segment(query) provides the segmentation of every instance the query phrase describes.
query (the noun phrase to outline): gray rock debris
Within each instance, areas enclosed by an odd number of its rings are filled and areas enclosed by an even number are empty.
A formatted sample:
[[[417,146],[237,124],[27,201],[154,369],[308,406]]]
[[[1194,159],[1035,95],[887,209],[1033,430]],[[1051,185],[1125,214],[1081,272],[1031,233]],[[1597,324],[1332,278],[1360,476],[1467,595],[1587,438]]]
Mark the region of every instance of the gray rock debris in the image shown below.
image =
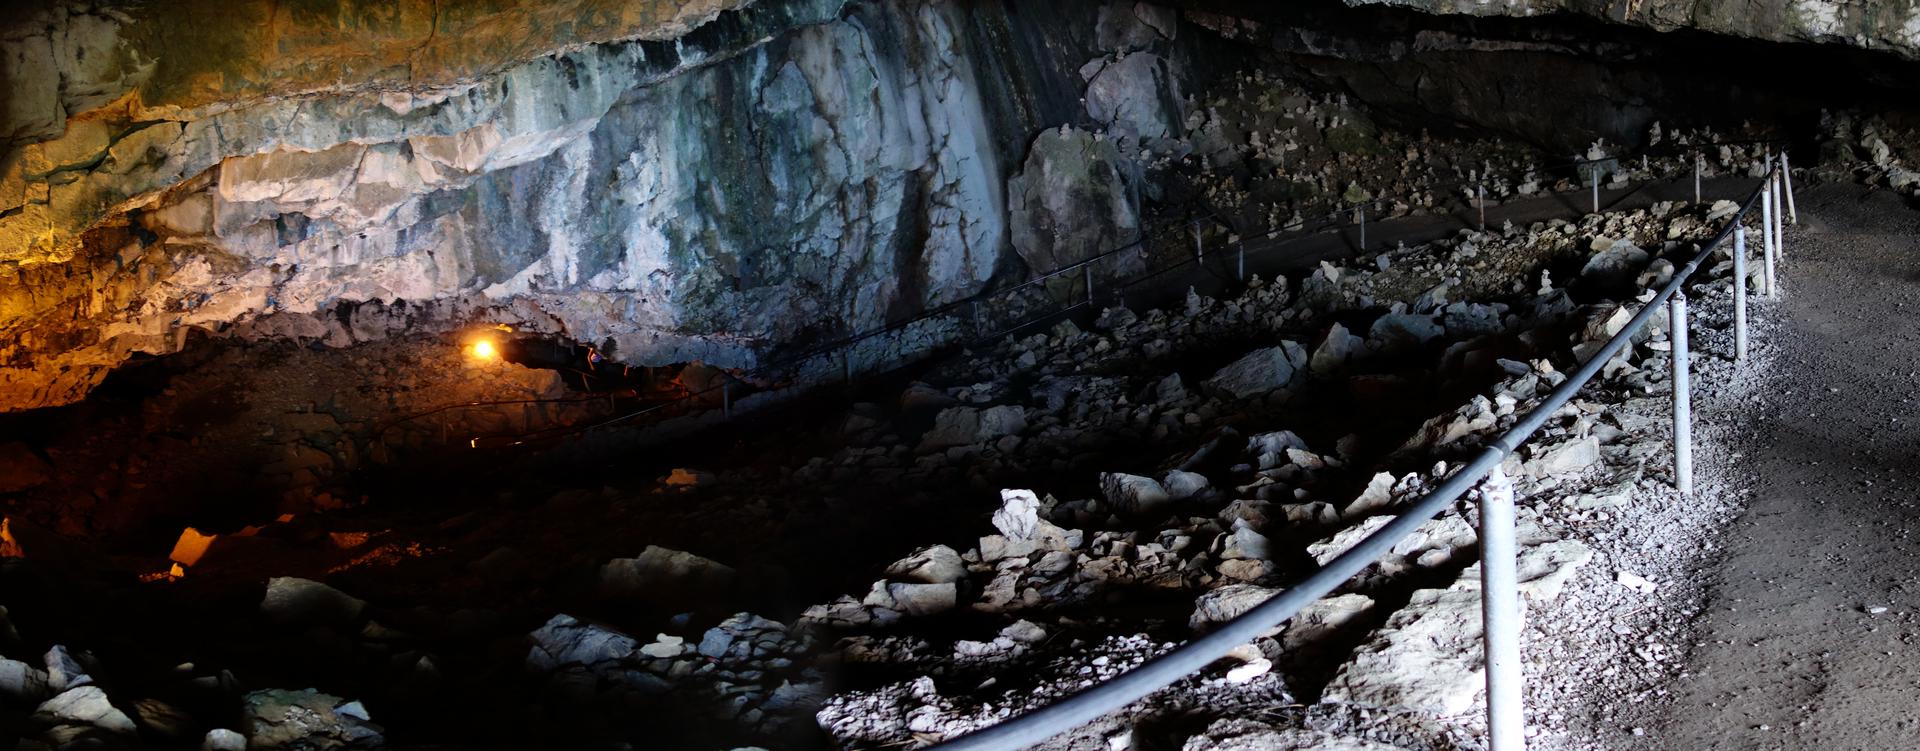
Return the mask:
[[[944,409],[937,415],[934,427],[923,437],[918,450],[923,452],[987,442],[1004,436],[1019,434],[1026,429],[1025,409],[1016,405],[1001,405],[984,410],[961,406]]]
[[[1484,689],[1481,641],[1481,611],[1478,564],[1473,565],[1450,588],[1417,590],[1406,607],[1394,613],[1339,671],[1322,696],[1324,702],[1345,702],[1422,711],[1445,717],[1464,715]],[[1557,597],[1576,570],[1591,558],[1591,551],[1576,541],[1558,541],[1533,546],[1524,541],[1539,531],[1521,530],[1522,546],[1518,563],[1524,603],[1542,603]]]
[[[84,724],[119,733],[131,733],[136,729],[133,721],[124,713],[111,704],[106,693],[98,687],[89,685],[72,688],[57,695],[41,704],[34,713],[36,720],[50,724]]]
[[[1379,743],[1360,738],[1341,736],[1310,729],[1275,727],[1258,721],[1245,719],[1217,720],[1202,733],[1189,738],[1182,747],[1182,751],[1404,751],[1401,747]]]
[[[1121,473],[1101,473],[1100,484],[1105,498],[1113,509],[1122,513],[1145,514],[1157,511],[1172,500],[1167,490],[1151,478]]]
[[[24,662],[4,658],[0,658],[0,696],[10,700],[31,704],[37,704],[48,698],[53,692],[50,686],[48,673]]]
[[[1281,345],[1255,350],[1219,370],[1204,383],[1223,396],[1243,399],[1262,396],[1291,385],[1299,374],[1307,365],[1307,356],[1299,344],[1285,341]]]
[[[946,545],[935,545],[918,550],[910,556],[894,563],[887,568],[886,575],[893,580],[933,584],[948,584],[965,580],[967,573],[965,565],[958,553]]]
[[[248,748],[300,750],[313,749],[376,749],[384,746],[381,727],[367,721],[364,710],[358,704],[311,689],[296,691],[269,689],[246,694],[245,707]]]
[[[1315,348],[1310,360],[1310,369],[1317,375],[1328,375],[1341,372],[1368,353],[1364,338],[1350,333],[1342,324],[1334,323],[1320,345]]]

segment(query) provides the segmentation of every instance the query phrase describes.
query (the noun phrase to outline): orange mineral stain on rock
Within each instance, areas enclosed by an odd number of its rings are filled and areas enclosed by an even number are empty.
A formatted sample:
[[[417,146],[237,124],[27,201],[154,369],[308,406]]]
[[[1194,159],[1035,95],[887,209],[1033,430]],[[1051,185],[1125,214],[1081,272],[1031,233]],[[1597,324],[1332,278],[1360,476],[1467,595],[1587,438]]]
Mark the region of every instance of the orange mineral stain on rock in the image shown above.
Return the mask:
[[[176,569],[183,566],[188,567],[196,565],[219,536],[200,533],[196,528],[188,527],[181,534],[168,558],[176,564]]]

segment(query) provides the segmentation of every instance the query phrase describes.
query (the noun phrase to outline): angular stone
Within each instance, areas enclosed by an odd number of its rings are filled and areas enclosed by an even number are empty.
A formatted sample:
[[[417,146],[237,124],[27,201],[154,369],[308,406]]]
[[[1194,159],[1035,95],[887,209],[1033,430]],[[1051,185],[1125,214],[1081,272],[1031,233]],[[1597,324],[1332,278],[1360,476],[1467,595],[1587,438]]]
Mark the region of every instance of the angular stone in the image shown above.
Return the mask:
[[[1307,359],[1298,344],[1286,342],[1281,345],[1255,350],[1219,370],[1205,382],[1208,387],[1225,396],[1235,398],[1248,398],[1261,396],[1292,385]]]
[[[533,643],[527,659],[527,668],[541,672],[552,672],[566,665],[590,666],[628,659],[637,651],[639,644],[630,636],[596,624],[585,623],[565,614],[555,616],[528,636]]]
[[[1335,675],[1322,694],[1322,702],[1340,702],[1424,712],[1445,717],[1464,715],[1484,689],[1481,643],[1481,608],[1479,592],[1429,589],[1416,591],[1407,606],[1393,614]]]
[[[1381,316],[1370,326],[1368,339],[1382,352],[1398,353],[1416,349],[1444,336],[1445,331],[1433,314],[1424,314],[1393,312]]]
[[[1353,519],[1369,515],[1387,509],[1392,503],[1392,490],[1395,484],[1395,478],[1389,473],[1376,473],[1370,480],[1363,492],[1340,513],[1344,518]]]
[[[952,610],[958,604],[957,587],[953,582],[933,584],[893,582],[885,584],[887,593],[893,603],[891,608],[913,616],[928,616]]]
[[[1367,614],[1374,604],[1373,600],[1365,595],[1349,593],[1324,597],[1309,604],[1287,622],[1281,641],[1284,652],[1291,653],[1324,641]]]
[[[1101,473],[1100,482],[1103,494],[1112,508],[1122,513],[1137,514],[1153,513],[1170,502],[1172,498],[1159,483],[1150,478],[1120,473]]]
[[[1523,463],[1523,469],[1530,476],[1537,478],[1559,477],[1580,473],[1595,465],[1600,460],[1600,448],[1598,438],[1591,436],[1561,443]]]
[[[953,583],[966,579],[967,572],[964,562],[956,551],[945,545],[934,545],[917,551],[912,555],[889,566],[885,573],[892,580],[933,584]]]
[[[54,645],[43,656],[49,688],[56,693],[87,685],[92,685],[94,681],[85,665],[63,645]]]
[[[1171,470],[1163,478],[1161,483],[1171,500],[1177,501],[1189,499],[1206,491],[1210,485],[1208,478],[1201,474],[1179,470]]]
[[[1330,328],[1326,338],[1314,349],[1310,362],[1310,369],[1316,374],[1327,375],[1341,372],[1368,353],[1364,339],[1351,333],[1342,325],[1336,322]]]
[[[69,689],[42,703],[35,712],[36,719],[44,722],[89,724],[115,733],[131,733],[136,729],[133,721],[124,713],[111,704],[106,693],[97,686],[88,685]]]
[[[1189,626],[1197,631],[1204,631],[1237,617],[1265,602],[1282,590],[1243,583],[1223,586],[1204,593],[1196,600],[1195,609],[1189,619]]]
[[[34,667],[27,663],[15,660],[0,658],[0,697],[24,703],[37,704],[47,699],[52,693],[47,672]]]

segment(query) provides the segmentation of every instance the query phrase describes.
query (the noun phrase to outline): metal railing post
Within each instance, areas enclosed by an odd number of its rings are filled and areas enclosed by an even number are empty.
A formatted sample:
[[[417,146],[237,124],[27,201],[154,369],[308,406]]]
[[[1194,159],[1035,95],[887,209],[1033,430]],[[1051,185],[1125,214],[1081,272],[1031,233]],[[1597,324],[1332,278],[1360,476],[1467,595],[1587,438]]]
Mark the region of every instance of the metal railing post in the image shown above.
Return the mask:
[[[1744,226],[1735,229],[1733,252],[1733,323],[1735,339],[1735,361],[1744,361],[1748,350],[1747,319],[1747,290],[1748,286],[1747,251]]]
[[[1783,201],[1785,191],[1782,173],[1776,172],[1772,181],[1774,186],[1773,197],[1773,211],[1776,254],[1784,263],[1784,236],[1785,216]]]
[[[1772,224],[1770,191],[1762,187],[1760,195],[1762,218],[1763,258],[1766,293],[1770,299],[1778,296],[1776,277],[1776,259],[1775,250],[1770,229]]]
[[[1593,213],[1600,213],[1599,188],[1598,180],[1599,178],[1599,169],[1597,163],[1591,172],[1591,180]]]
[[[1787,152],[1784,149],[1780,155],[1780,167],[1783,178],[1786,203],[1789,219],[1791,224],[1797,225],[1797,208],[1795,203]]]
[[[1693,183],[1695,199],[1694,203],[1698,204],[1702,202],[1701,187],[1701,175],[1703,168],[1703,157],[1697,150],[1694,152],[1693,177]]]
[[[1480,529],[1483,641],[1487,698],[1488,748],[1494,751],[1523,751],[1525,744],[1520,645],[1521,607],[1517,584],[1514,493],[1512,483],[1502,470],[1495,468],[1480,485]]]
[[[1366,218],[1365,205],[1360,205],[1357,210],[1359,229],[1359,250],[1364,251],[1366,246]]]
[[[1675,484],[1680,493],[1690,496],[1693,490],[1693,474],[1691,448],[1690,383],[1686,298],[1683,291],[1677,289],[1669,301],[1673,412],[1673,441]]]
[[[1479,208],[1479,224],[1481,232],[1486,229],[1486,202],[1485,198],[1484,183],[1476,186]]]
[[[1238,271],[1238,277],[1243,284],[1246,280],[1246,253],[1244,241],[1237,243],[1238,257],[1237,267]]]
[[[1087,290],[1087,305],[1092,308],[1094,304],[1094,297],[1093,276],[1090,262],[1084,266],[1084,277]]]

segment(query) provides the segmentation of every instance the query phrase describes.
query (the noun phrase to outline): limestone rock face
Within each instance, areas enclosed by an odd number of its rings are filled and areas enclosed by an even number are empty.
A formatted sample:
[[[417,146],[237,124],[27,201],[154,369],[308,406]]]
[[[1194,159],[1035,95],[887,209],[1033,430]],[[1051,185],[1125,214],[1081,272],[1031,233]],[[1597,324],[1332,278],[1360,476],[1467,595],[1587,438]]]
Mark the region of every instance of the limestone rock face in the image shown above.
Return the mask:
[[[1124,48],[1152,59],[1152,74],[1109,85],[1116,123],[1161,116],[1134,104],[1178,99],[1177,16],[1140,5],[1105,43],[1086,33],[1104,10],[1092,3],[1015,11],[930,0],[682,0],[675,2],[340,3],[318,11],[255,1],[152,4],[125,11],[44,1],[10,26],[4,75],[17,94],[0,123],[0,411],[74,402],[130,355],[177,352],[190,330],[341,346],[398,332],[445,331],[470,322],[498,322],[605,344],[631,365],[701,361],[722,367],[750,367],[781,351],[870,329],[976,292],[993,279],[1134,239],[1139,210],[1113,145],[1086,132],[1029,150],[1035,132],[1088,117],[1080,66]],[[1051,227],[1089,221],[1056,248]],[[355,322],[369,303],[387,322]],[[1045,204],[1047,193],[1072,197],[1067,205]]]

